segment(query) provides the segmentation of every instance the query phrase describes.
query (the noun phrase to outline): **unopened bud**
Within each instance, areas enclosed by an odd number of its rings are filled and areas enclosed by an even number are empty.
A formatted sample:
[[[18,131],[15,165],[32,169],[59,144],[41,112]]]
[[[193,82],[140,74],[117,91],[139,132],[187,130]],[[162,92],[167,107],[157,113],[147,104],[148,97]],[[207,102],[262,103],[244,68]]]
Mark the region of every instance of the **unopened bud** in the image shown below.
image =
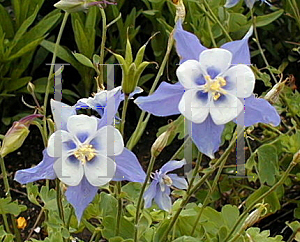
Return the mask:
[[[272,103],[272,104],[277,102],[281,93],[282,92],[285,85],[286,81],[282,81],[284,82],[280,82],[274,85],[270,91],[265,95],[264,99],[265,99],[271,103]]]
[[[298,163],[300,163],[300,150],[294,154],[293,158],[293,162]]]
[[[29,82],[27,85],[27,89],[29,93],[33,95],[35,91],[35,85],[33,83]]]
[[[29,129],[28,129],[31,123],[35,118],[39,117],[43,117],[42,115],[38,114],[34,114],[23,118],[21,120],[14,122],[12,126],[7,132],[4,137],[2,145],[0,151],[0,157],[4,157],[8,154],[16,150],[22,146],[22,145],[29,133]]]
[[[250,227],[256,223],[260,218],[260,217],[265,215],[267,210],[266,208],[267,204],[266,204],[261,203],[257,205],[258,208],[254,210],[254,211],[250,213],[244,222],[243,227],[246,228]]]
[[[105,1],[94,1],[90,2],[85,0],[62,0],[53,5],[56,7],[56,8],[64,10],[64,11],[69,13],[83,11],[89,8],[89,7],[103,3],[108,4],[116,4],[114,3],[113,3]]]

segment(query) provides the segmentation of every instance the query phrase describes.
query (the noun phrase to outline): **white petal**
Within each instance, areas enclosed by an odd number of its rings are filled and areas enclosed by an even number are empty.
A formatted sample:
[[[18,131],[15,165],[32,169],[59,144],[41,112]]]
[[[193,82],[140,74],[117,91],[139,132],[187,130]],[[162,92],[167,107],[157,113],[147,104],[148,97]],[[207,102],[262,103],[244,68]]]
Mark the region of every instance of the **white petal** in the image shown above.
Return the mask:
[[[176,73],[180,83],[186,88],[188,89],[195,88],[199,87],[199,85],[203,85],[205,84],[205,80],[203,76],[204,73],[201,71],[201,67],[199,62],[195,60],[187,60],[182,64],[178,67]]]
[[[76,149],[77,145],[76,142],[71,134],[64,130],[57,130],[56,132],[51,135],[48,141],[48,144],[47,151],[50,157],[62,157],[64,153],[64,155],[65,155],[75,149]]]
[[[94,135],[97,130],[97,124],[98,126],[97,118],[95,117],[90,117],[86,115],[74,115],[76,116],[71,116],[68,120],[67,127],[68,131],[73,135],[82,143],[84,143],[87,139],[88,138]]]
[[[200,91],[196,90],[189,90],[184,93],[179,103],[178,109],[186,118],[194,123],[202,123],[207,117],[209,113],[210,108],[209,105],[210,102],[208,101],[209,97],[208,94],[202,94],[202,98],[199,98],[199,95]]]
[[[250,67],[246,65],[241,64],[234,66],[229,69],[222,75],[228,84],[222,88],[229,91],[232,94],[240,98],[245,98],[249,97],[252,93],[254,89],[255,81],[255,76]],[[225,87],[227,86],[228,88]]]
[[[106,184],[110,181],[111,181],[114,176],[116,168],[116,165],[114,161],[108,157],[101,155],[97,155],[95,158],[90,161],[87,162],[84,166],[85,175],[90,184],[94,186],[101,186]]]
[[[111,156],[118,155],[122,153],[124,148],[124,144],[122,136],[119,131],[109,124],[108,126],[105,126],[98,130],[96,134],[94,135],[92,140],[88,142],[98,151],[99,155],[100,154],[107,156]]]
[[[210,113],[214,123],[218,125],[225,124],[237,117],[240,112],[244,109],[244,107],[242,103],[238,98],[233,95],[229,94],[225,95],[223,95],[216,101],[212,101],[211,104]]]
[[[70,157],[63,156],[63,157],[58,159],[54,164],[53,167],[56,174],[59,179],[64,183],[69,186],[76,186],[79,184],[83,177],[84,171],[83,167],[80,161],[79,161],[73,156],[68,156]]]
[[[225,71],[230,67],[232,59],[232,55],[230,51],[223,49],[217,48],[213,48],[215,49],[210,49],[203,51],[200,55],[199,60],[202,70],[206,71],[209,76],[210,74],[211,78],[213,78],[217,75],[224,72]]]

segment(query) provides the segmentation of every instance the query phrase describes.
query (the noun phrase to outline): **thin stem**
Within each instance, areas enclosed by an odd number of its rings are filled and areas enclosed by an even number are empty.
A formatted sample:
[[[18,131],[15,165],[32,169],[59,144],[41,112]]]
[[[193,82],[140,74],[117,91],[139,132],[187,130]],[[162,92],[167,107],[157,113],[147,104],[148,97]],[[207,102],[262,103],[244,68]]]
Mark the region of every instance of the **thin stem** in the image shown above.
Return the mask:
[[[136,211],[135,221],[134,232],[134,241],[137,242],[138,240],[138,224],[140,216],[140,212],[143,198],[144,193],[148,182],[150,178],[151,173],[153,169],[156,158],[157,157],[151,156],[150,162],[147,170],[147,174],[144,182],[141,189],[138,200]]]
[[[98,79],[97,86],[97,90],[99,93],[99,91],[104,89],[104,53],[106,38],[107,29],[106,20],[106,15],[104,10],[101,6],[100,9],[100,11],[102,19],[102,39],[100,49],[100,61],[99,63],[100,75]]]
[[[186,196],[182,201],[179,208],[176,212],[174,216],[172,217],[170,222],[164,233],[161,238],[161,241],[165,241],[164,240],[167,236],[168,235],[179,216],[181,212],[182,211],[194,192],[197,191],[208,178],[219,166],[223,162],[225,162],[227,157],[230,153],[233,147],[235,146],[237,138],[238,138],[244,133],[243,129],[238,132],[238,133],[237,137],[233,137],[229,145],[225,151],[219,159],[209,169],[201,178],[189,192]]]
[[[34,231],[34,230],[41,218],[43,213],[44,213],[44,208],[42,207],[38,216],[33,226],[30,231],[30,232],[27,237],[25,241],[29,241],[30,238]]]
[[[44,131],[46,137],[47,135],[47,130],[46,117],[46,113],[48,100],[50,89],[51,84],[51,80],[53,76],[54,66],[56,59],[58,48],[63,32],[64,29],[69,15],[69,13],[65,12],[63,20],[61,24],[60,28],[55,45],[51,63],[50,70],[48,76],[46,90],[45,89],[44,107],[43,111],[44,113],[44,120],[43,118],[44,126]]]
[[[10,190],[9,182],[8,181],[7,172],[5,166],[4,160],[2,156],[0,156],[0,163],[1,169],[3,180],[5,192],[7,196],[7,197],[11,197]]]
[[[124,129],[126,117],[127,107],[128,109],[129,98],[128,96],[124,94],[125,96],[123,104],[123,107],[121,121],[120,132],[123,137],[124,135]]]
[[[176,158],[179,154],[184,148],[186,144],[190,141],[191,138],[189,137],[186,139],[185,139],[184,143],[183,143],[171,158],[170,160],[172,160],[176,159]]]
[[[60,185],[60,180],[58,179],[56,179],[56,190],[57,190],[56,192],[57,196],[56,197],[57,203],[60,219],[62,220],[64,227],[66,227],[64,216],[63,206],[62,201],[62,197]]]
[[[7,233],[11,233],[7,218],[6,214],[2,214],[3,220],[5,227]]]
[[[216,22],[220,27],[224,33],[226,37],[229,41],[233,41],[229,34],[220,21],[217,16],[216,16],[207,2],[207,0],[204,0],[203,2],[205,6],[208,10],[209,12]]]
[[[270,73],[275,83],[277,83],[278,82],[275,76],[271,70],[270,71],[270,66],[265,55],[263,50],[260,44],[260,43],[257,30],[256,25],[256,16],[253,15],[253,11],[251,8],[250,12],[251,10],[251,17],[253,22],[253,26],[254,34],[256,39],[256,43],[259,49],[261,55],[264,61],[266,66]]]
[[[234,234],[236,235],[230,240],[228,240],[235,231],[235,229],[239,227],[239,225],[243,220],[245,216],[249,213],[258,202],[262,200],[267,196],[273,192],[281,185],[282,185],[294,167],[295,166],[297,165],[297,162],[293,160],[289,165],[289,166],[280,179],[274,186],[270,187],[270,189],[260,196],[253,201],[243,212],[235,223],[230,232],[224,241],[234,242],[240,235],[242,227],[239,232]]]
[[[195,179],[199,172],[200,162],[201,164],[202,158],[202,154],[199,150],[198,152],[198,156],[196,162],[196,164],[193,171],[192,177],[190,181],[189,186],[187,190],[188,194],[193,185]]]
[[[210,35],[212,43],[214,48],[217,48],[218,47],[216,43],[211,29],[210,22],[209,18],[207,18],[207,21],[208,31]]]

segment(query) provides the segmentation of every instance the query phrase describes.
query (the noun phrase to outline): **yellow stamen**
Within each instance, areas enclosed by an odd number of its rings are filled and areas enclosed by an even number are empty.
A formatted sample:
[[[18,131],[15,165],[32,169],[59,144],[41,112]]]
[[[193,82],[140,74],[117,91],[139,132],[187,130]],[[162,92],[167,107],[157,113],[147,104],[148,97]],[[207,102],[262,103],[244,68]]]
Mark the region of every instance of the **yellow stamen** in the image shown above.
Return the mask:
[[[79,149],[74,152],[74,156],[84,164],[85,163],[91,160],[95,157],[96,153],[95,150],[92,145],[88,144],[83,144]]]
[[[221,95],[218,91],[217,93],[215,93],[213,94],[213,98],[215,101],[218,100]]]
[[[227,92],[223,89],[221,88],[227,84],[225,79],[222,77],[217,77],[217,78],[212,80],[210,76],[208,75],[204,77],[207,82],[204,86],[204,92],[212,92],[213,98],[215,101],[219,99],[221,95],[222,94],[226,94]]]

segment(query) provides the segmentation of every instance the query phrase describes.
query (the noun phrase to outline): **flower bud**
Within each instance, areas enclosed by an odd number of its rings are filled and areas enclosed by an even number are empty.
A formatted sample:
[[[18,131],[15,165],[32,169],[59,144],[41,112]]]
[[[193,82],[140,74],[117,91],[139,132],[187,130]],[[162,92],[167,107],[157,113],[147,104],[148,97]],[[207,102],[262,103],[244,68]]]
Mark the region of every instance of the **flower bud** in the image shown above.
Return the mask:
[[[293,158],[293,162],[298,163],[300,163],[300,150],[294,154]]]
[[[250,213],[244,222],[243,227],[246,228],[250,227],[256,223],[260,218],[260,217],[265,215],[267,211],[267,210],[266,206],[269,204],[265,204],[261,203],[257,205],[258,207],[258,208],[254,210],[254,211]]]
[[[21,120],[14,122],[12,126],[7,132],[4,137],[1,149],[0,150],[0,157],[4,157],[8,154],[16,150],[22,146],[22,145],[29,133],[29,129],[28,129],[33,120],[38,117],[43,117],[42,115],[38,114],[34,114],[23,118]]]
[[[35,85],[33,83],[29,82],[28,81],[27,88],[28,92],[33,95],[35,91]]]
[[[53,5],[55,7],[69,13],[83,11],[87,9],[92,6],[103,3],[103,1],[99,1],[89,2],[85,0],[62,0]],[[114,3],[110,3],[105,1],[105,3],[111,4],[115,4]]]
[[[17,227],[18,229],[22,229],[22,230],[27,226],[27,222],[25,218],[23,217],[19,217],[17,220]]]

